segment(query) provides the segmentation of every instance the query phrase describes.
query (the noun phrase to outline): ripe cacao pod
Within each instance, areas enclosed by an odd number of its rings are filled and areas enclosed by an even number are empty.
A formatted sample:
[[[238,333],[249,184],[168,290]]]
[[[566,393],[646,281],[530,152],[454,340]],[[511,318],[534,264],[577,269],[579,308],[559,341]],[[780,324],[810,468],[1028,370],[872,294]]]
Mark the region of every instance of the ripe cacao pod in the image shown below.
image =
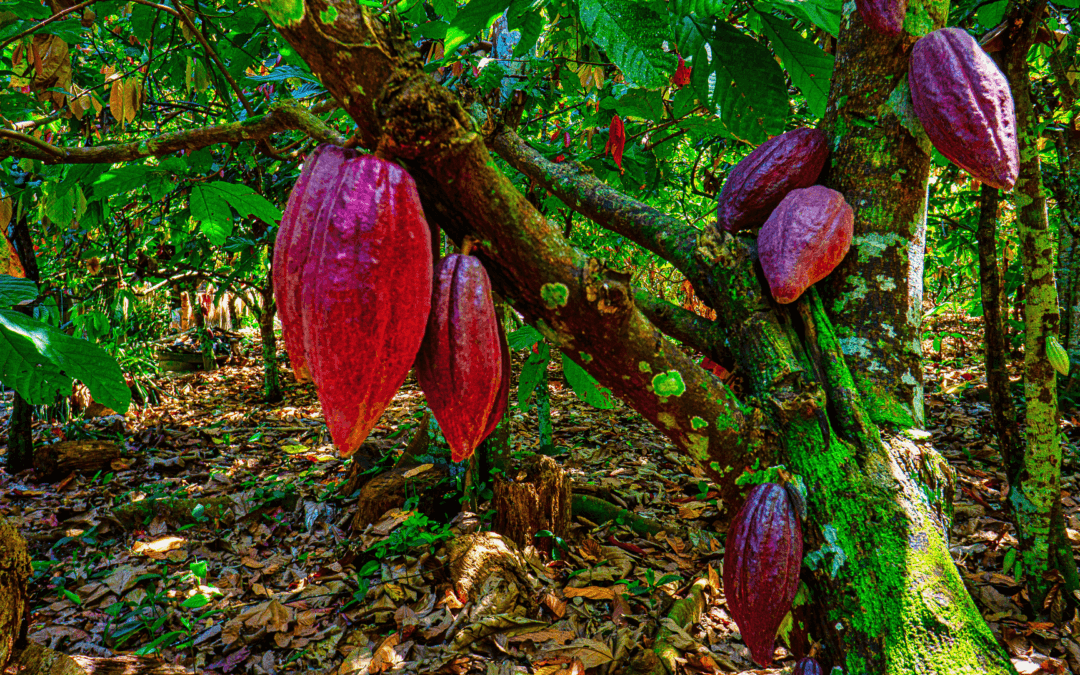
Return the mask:
[[[790,131],[764,142],[733,168],[722,189],[719,199],[717,213],[718,225],[726,231],[733,232],[762,224],[790,190],[809,187],[814,184],[824,167],[829,151],[825,134],[817,129],[802,128]]]
[[[728,533],[723,570],[723,584],[728,607],[755,662],[765,667],[772,662],[776,633],[797,592],[803,549],[801,526],[784,488],[775,482],[756,485],[751,491],[746,502],[734,518]]]
[[[467,460],[487,434],[500,390],[503,386],[504,359],[501,354],[500,338],[487,274],[478,258],[452,253],[436,264],[431,299],[431,312],[416,364],[417,376],[432,411],[451,449],[453,462]]]
[[[1007,80],[990,57],[967,32],[960,28],[945,28],[930,33],[917,41],[912,51],[909,83],[915,112],[935,148],[978,180],[998,189],[1012,189],[1018,176],[1019,160],[1014,104]]]
[[[901,34],[905,17],[907,12],[907,0],[856,0],[856,6],[864,22],[874,31],[891,37],[895,37]]]
[[[301,275],[311,248],[312,231],[320,211],[337,184],[343,162],[358,156],[355,152],[336,146],[324,144],[318,147],[307,159],[289,197],[276,238],[273,261],[273,281],[275,298],[283,330],[283,337],[292,366],[298,380],[311,380],[304,352],[300,316]]]
[[[840,193],[822,186],[813,186],[808,188],[793,190],[784,198],[761,228],[757,237],[759,259],[773,295],[778,303],[791,303],[813,284],[827,276],[844,258],[852,242],[854,218],[853,212]]]
[[[822,675],[822,670],[820,665],[814,658],[808,657],[804,657],[797,662],[792,672],[792,675]]]
[[[343,456],[351,455],[365,439],[405,379],[419,349],[430,308],[432,270],[430,236],[413,179],[397,165],[372,156],[357,157],[339,149],[323,149],[307,182],[297,185],[289,200],[297,199],[296,218],[285,231],[281,303],[291,304],[289,314],[281,315],[289,335],[301,335],[303,356],[315,385],[334,442]],[[336,178],[322,182],[324,171],[335,170]]]
[[[509,398],[511,374],[511,364],[509,347],[501,324],[497,321],[501,355],[501,368],[500,383],[495,402],[489,416],[481,441],[492,433],[505,414]]]
[[[1070,360],[1069,355],[1054,335],[1049,335],[1046,340],[1046,344],[1048,359],[1056,371],[1063,375],[1068,375],[1070,367]]]

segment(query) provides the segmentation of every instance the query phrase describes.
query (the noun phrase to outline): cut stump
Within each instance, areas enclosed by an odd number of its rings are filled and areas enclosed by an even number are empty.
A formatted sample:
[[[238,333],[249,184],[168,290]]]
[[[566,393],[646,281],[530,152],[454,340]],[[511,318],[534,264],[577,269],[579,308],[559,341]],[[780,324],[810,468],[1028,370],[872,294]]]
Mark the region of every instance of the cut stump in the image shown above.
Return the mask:
[[[561,538],[567,537],[571,515],[571,487],[569,477],[551,457],[540,455],[529,460],[513,481],[497,478],[494,485],[493,506],[495,510],[494,530],[504,535],[522,547],[534,544],[537,549],[550,554],[554,543],[553,537],[534,538],[537,532],[548,531]]]

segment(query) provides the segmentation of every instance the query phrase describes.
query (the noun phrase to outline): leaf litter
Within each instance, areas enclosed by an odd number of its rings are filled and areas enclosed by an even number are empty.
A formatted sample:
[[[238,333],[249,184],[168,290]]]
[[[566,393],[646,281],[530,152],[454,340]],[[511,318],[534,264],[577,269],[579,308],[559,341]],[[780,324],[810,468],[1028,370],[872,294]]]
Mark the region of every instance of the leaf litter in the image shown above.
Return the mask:
[[[172,375],[159,381],[161,403],[116,415],[63,425],[36,423],[37,442],[102,438],[119,442],[123,455],[101,471],[45,483],[31,471],[12,476],[0,470],[0,511],[27,538],[33,558],[31,640],[73,654],[151,653],[200,673],[378,673],[597,674],[666,672],[651,650],[661,627],[678,653],[677,668],[683,673],[777,673],[794,662],[779,639],[776,668],[760,669],[752,661],[724,604],[718,572],[722,559],[716,494],[703,473],[637,414],[620,404],[608,411],[588,407],[563,383],[559,359],[552,359],[548,374],[554,440],[576,493],[592,494],[654,521],[679,524],[678,532],[643,536],[616,522],[600,525],[578,515],[556,561],[470,526],[443,525],[417,514],[414,503],[397,505],[360,533],[349,530],[359,491],[342,494],[352,471],[378,473],[407,443],[422,416],[423,397],[411,375],[350,467],[334,453],[312,385],[286,382],[284,403],[266,404],[261,396],[261,367],[248,334],[248,360],[209,372]],[[1025,591],[1013,575],[1017,542],[1001,506],[1006,485],[993,437],[988,403],[979,400],[981,364],[940,354],[927,363],[928,439],[953,465],[957,483],[951,549],[969,591],[1021,673],[1080,671],[1080,614],[1041,624],[1023,615]],[[451,584],[454,553],[466,544],[482,544],[498,563],[471,575],[467,594]],[[520,453],[542,449],[536,413],[510,408],[511,447]],[[694,580],[703,580],[706,600],[699,622],[685,627],[667,617],[675,601],[688,595]],[[1069,538],[1080,544],[1080,504],[1064,494]],[[1080,415],[1065,412],[1062,426],[1072,444],[1080,434]],[[1067,490],[1076,476],[1065,474]]]

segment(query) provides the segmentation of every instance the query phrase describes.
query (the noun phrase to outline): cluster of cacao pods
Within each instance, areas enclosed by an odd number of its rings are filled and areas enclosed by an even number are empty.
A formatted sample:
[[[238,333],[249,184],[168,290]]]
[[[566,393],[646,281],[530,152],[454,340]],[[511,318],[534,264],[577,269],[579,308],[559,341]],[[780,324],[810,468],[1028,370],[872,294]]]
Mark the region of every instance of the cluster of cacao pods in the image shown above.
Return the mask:
[[[335,446],[346,457],[363,443],[416,361],[419,379],[457,461],[467,458],[503,416],[509,385],[509,357],[494,312],[487,275],[478,259],[457,255],[447,256],[433,270],[430,233],[413,179],[397,164],[336,146],[322,145],[308,158],[287,202],[274,249],[273,284],[287,350],[298,379],[313,379]]]
[[[774,298],[781,303],[792,303],[808,288],[828,275],[843,259],[849,249],[853,233],[854,213],[839,192],[815,184],[825,165],[829,151],[825,135],[820,130],[804,128],[790,131],[766,141],[733,168],[720,194],[717,212],[718,225],[725,230],[733,232],[761,225],[758,235],[758,255]]]
[[[726,542],[723,569],[723,585],[728,607],[755,662],[765,667],[772,662],[776,633],[784,617],[790,609],[798,588],[803,546],[800,521],[784,487],[775,483],[764,483],[754,487],[730,526]]]

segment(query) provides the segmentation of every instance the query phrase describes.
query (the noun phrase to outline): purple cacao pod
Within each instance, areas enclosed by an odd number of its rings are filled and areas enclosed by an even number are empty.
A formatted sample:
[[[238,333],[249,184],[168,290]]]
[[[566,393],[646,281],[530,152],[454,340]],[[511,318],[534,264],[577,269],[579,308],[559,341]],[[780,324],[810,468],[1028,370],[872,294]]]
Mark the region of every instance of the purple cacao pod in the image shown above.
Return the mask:
[[[320,210],[337,184],[341,167],[344,162],[357,156],[355,152],[336,146],[324,144],[319,146],[306,160],[300,175],[292,190],[281,220],[275,243],[273,262],[273,281],[275,300],[282,325],[284,342],[297,380],[311,380],[304,352],[300,316],[301,277],[311,246],[312,226],[316,221]]]
[[[904,20],[907,12],[907,0],[856,0],[856,6],[864,22],[874,31],[891,37],[896,37],[902,33]]]
[[[417,376],[432,411],[451,449],[453,462],[467,460],[488,432],[489,422],[497,407],[496,398],[503,386],[503,361],[497,322],[487,274],[479,260],[472,256],[450,254],[436,265],[432,293],[431,312],[416,364]]]
[[[501,324],[496,320],[498,328],[501,356],[501,369],[500,384],[494,405],[490,413],[482,438],[489,436],[494,430],[505,414],[508,403],[511,377],[511,364],[509,347]]]
[[[296,219],[287,232],[282,299],[291,304],[289,314],[281,316],[288,335],[301,335],[304,358],[315,385],[333,441],[343,456],[349,456],[361,445],[406,377],[420,347],[430,307],[432,266],[429,231],[412,178],[396,164],[370,156],[355,157],[339,149],[323,151],[308,181],[293,191],[298,203]],[[315,180],[332,167],[337,171],[329,188]]]
[[[761,228],[757,237],[759,259],[774,298],[781,304],[794,302],[805,290],[828,275],[844,258],[852,242],[854,218],[853,212],[840,193],[822,186],[813,186],[805,189],[791,191],[776,208]]]
[[[733,168],[724,185],[719,198],[717,213],[718,225],[726,231],[733,232],[762,224],[789,191],[814,185],[824,166],[829,152],[824,133],[816,129],[802,128],[790,131],[766,141],[753,151]]]
[[[728,532],[723,569],[723,584],[728,607],[755,662],[765,667],[772,662],[776,633],[797,592],[803,549],[801,526],[784,488],[774,482],[756,485],[750,492],[744,505],[736,515]]]
[[[943,28],[918,39],[912,51],[909,83],[915,112],[935,148],[978,180],[998,189],[1011,189],[1015,184],[1020,169],[1014,106],[1008,81],[990,57],[967,32],[960,28]]]
[[[822,670],[820,665],[814,658],[808,657],[804,657],[797,662],[792,672],[792,675],[822,675]]]

